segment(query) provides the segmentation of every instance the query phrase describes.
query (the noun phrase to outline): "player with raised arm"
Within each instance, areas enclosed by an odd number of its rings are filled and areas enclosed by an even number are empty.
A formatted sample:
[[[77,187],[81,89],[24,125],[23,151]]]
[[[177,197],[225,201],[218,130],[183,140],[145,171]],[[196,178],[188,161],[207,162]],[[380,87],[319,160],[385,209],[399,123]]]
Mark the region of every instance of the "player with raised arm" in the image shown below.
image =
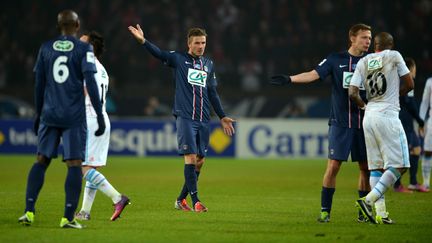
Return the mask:
[[[37,160],[29,172],[27,183],[25,214],[17,220],[24,225],[31,225],[34,221],[36,200],[43,185],[46,170],[53,158],[57,157],[57,149],[61,138],[63,143],[63,159],[66,163],[68,170],[65,183],[65,191],[66,195],[64,215],[60,222],[60,228],[83,228],[74,218],[75,211],[78,205],[82,182],[81,164],[85,156],[85,145],[87,131],[84,92],[84,77],[87,81],[87,89],[97,117],[98,128],[95,132],[96,137],[104,134],[105,126],[98,90],[94,76],[96,70],[94,54],[91,45],[80,41],[76,36],[80,26],[78,15],[73,10],[64,10],[58,14],[57,22],[61,35],[54,39],[46,42],[41,46],[34,69],[36,82],[35,87],[35,93],[36,117],[34,125],[34,130],[38,138]]]
[[[409,71],[400,53],[392,49],[394,45],[392,36],[386,32],[381,32],[374,37],[374,47],[375,53],[368,55],[359,61],[356,69],[351,80],[349,91],[350,97],[358,107],[365,110],[365,116],[363,122],[366,144],[368,160],[368,166],[371,171],[371,176],[376,175],[379,179],[375,185],[371,184],[372,190],[364,197],[362,197],[356,201],[356,205],[369,220],[374,223],[384,224],[389,223],[382,218],[389,216],[377,210],[375,216],[372,210],[374,203],[384,196],[385,193],[410,166],[408,147],[406,135],[399,117],[400,106],[399,103],[399,97],[405,95],[414,88],[414,83]],[[360,96],[359,91],[359,87],[365,87],[368,101],[367,105]]]
[[[104,39],[98,32],[92,31],[81,36],[80,40],[84,42],[89,43],[93,46],[97,71],[95,78],[99,92],[102,105],[102,113],[105,120],[106,128],[105,133],[98,137],[94,136],[93,131],[97,130],[97,116],[92,106],[90,98],[87,94],[85,102],[86,106],[87,126],[88,131],[86,156],[82,166],[83,175],[86,181],[83,198],[82,207],[79,213],[76,214],[76,218],[80,220],[89,220],[91,208],[95,198],[97,190],[99,190],[109,197],[110,197],[114,204],[114,212],[111,218],[112,221],[116,220],[120,215],[124,208],[130,203],[128,197],[120,194],[108,181],[103,174],[96,170],[99,168],[106,165],[108,151],[110,138],[110,123],[108,115],[106,111],[106,96],[109,85],[109,78],[105,68],[99,61],[104,51]]]
[[[369,180],[369,172],[367,166],[367,158],[362,125],[362,121],[364,113],[353,103],[349,100],[348,91],[349,83],[358,61],[365,56],[368,51],[371,41],[371,27],[364,24],[356,24],[351,27],[348,34],[350,46],[348,50],[338,53],[332,53],[326,58],[312,71],[290,76],[286,75],[278,75],[271,77],[270,82],[275,85],[281,85],[291,83],[309,83],[320,79],[324,80],[331,75],[332,83],[331,108],[329,123],[329,135],[328,158],[327,167],[323,179],[321,195],[321,211],[318,222],[329,222],[332,205],[333,195],[336,188],[336,177],[343,161],[347,161],[350,154],[352,161],[358,161],[360,172],[358,186],[358,193],[360,197],[364,196],[370,191]],[[360,211],[358,221],[362,223],[365,219]],[[365,97],[365,92],[363,89],[360,94]]]
[[[175,203],[175,208],[184,211],[190,211],[192,210],[187,204],[186,198],[189,192],[192,199],[193,211],[198,212],[206,212],[208,209],[201,202],[198,197],[197,180],[204,162],[209,142],[209,125],[211,109],[211,105],[220,119],[221,125],[224,131],[227,135],[232,136],[234,132],[233,124],[234,120],[226,116],[223,110],[219,96],[216,89],[217,83],[213,61],[203,56],[205,50],[207,35],[204,29],[198,28],[191,28],[188,33],[188,52],[167,51],[163,51],[146,39],[142,30],[138,24],[136,28],[132,26],[128,27],[130,32],[139,43],[143,45],[148,52],[160,60],[166,65],[174,69],[175,95],[173,114],[176,119],[178,147],[179,154],[184,156],[184,172],[185,182],[181,192]]]

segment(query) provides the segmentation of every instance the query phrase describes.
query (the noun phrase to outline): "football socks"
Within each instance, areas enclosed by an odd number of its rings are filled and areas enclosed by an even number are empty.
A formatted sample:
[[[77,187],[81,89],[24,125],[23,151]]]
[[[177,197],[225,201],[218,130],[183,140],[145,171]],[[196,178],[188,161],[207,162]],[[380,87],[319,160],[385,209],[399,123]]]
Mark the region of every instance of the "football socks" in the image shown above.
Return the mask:
[[[26,194],[26,207],[25,212],[35,212],[35,204],[39,193],[42,186],[44,182],[44,178],[47,167],[47,166],[41,163],[35,162],[37,163],[34,163],[28,175]]]
[[[81,191],[82,181],[82,175],[81,166],[72,166],[68,168],[65,184],[66,199],[65,206],[64,217],[68,219],[69,221],[73,221],[74,219],[74,214],[78,205],[80,195]]]

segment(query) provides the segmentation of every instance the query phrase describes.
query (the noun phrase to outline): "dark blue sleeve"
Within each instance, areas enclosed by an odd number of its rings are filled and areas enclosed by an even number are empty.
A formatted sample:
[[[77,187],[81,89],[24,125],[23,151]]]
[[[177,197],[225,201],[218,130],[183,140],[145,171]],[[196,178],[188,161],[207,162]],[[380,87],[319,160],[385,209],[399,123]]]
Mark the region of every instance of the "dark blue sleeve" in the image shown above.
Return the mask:
[[[330,55],[325,58],[325,59],[321,61],[315,69],[317,72],[321,80],[325,80],[326,78],[332,71],[333,60],[332,55]]]
[[[152,55],[156,58],[160,60],[166,65],[170,66],[171,67],[176,67],[176,61],[175,52],[173,51],[169,52],[160,50],[158,47],[147,40],[146,39],[143,45],[146,49]]]
[[[406,109],[411,116],[416,120],[420,127],[423,127],[424,125],[424,121],[420,118],[416,100],[415,99],[414,97],[410,97],[405,95],[400,97],[400,105],[406,108]]]
[[[46,81],[45,71],[43,63],[43,58],[42,51],[43,53],[43,48],[41,47],[39,51],[36,63],[34,68],[35,76],[35,100],[36,112],[39,116],[41,114],[43,103]]]
[[[99,92],[96,81],[95,77],[94,72],[88,71],[84,73],[84,77],[86,81],[87,92],[88,92],[92,105],[98,117],[102,115],[102,104],[100,98]]]
[[[91,72],[96,73],[97,71],[95,63],[95,58],[92,46],[87,44],[85,47],[83,57],[81,61],[81,68],[83,73],[87,72]]]
[[[213,83],[210,80],[208,87],[207,86],[209,99],[215,112],[218,116],[221,119],[226,116],[224,111],[223,110],[222,106],[221,101],[217,92],[216,88],[215,77]],[[214,76],[214,72],[213,75],[211,76]]]

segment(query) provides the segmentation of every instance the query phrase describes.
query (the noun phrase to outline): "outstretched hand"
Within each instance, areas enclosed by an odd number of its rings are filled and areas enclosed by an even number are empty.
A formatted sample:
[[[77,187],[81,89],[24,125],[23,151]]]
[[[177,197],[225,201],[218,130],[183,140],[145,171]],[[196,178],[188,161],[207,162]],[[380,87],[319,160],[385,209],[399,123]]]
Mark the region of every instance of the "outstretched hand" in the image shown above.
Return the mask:
[[[221,119],[221,124],[225,134],[229,136],[232,136],[235,132],[235,130],[233,124],[235,121],[234,119],[227,117],[225,117]]]
[[[275,85],[285,85],[291,83],[291,77],[289,75],[285,75],[279,74],[280,75],[275,75],[270,78],[270,84]]]
[[[139,24],[137,24],[136,27],[130,26],[128,28],[130,32],[134,37],[140,44],[144,44],[145,41],[144,34]]]

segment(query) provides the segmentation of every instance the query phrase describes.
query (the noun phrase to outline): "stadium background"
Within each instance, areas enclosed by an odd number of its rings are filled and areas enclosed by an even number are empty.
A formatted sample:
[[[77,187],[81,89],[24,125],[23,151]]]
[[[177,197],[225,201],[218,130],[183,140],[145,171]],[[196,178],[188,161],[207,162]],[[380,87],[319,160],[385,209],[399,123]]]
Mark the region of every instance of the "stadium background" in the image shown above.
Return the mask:
[[[430,29],[432,5],[431,1],[331,1],[327,0],[311,1],[234,1],[230,0],[190,1],[104,1],[100,0],[82,1],[2,1],[0,20],[2,28],[0,38],[0,116],[3,120],[0,132],[0,153],[34,152],[34,138],[31,133],[31,120],[33,112],[33,76],[32,69],[39,46],[44,41],[57,35],[56,16],[60,9],[71,8],[80,14],[82,31],[97,30],[106,37],[106,52],[102,59],[110,76],[109,101],[106,105],[115,129],[111,142],[110,154],[143,155],[175,155],[175,148],[156,147],[165,141],[163,136],[159,138],[160,129],[170,126],[173,134],[171,111],[174,90],[171,70],[152,57],[136,43],[126,27],[140,22],[147,38],[162,48],[170,50],[186,50],[186,34],[188,27],[197,26],[205,28],[209,34],[206,54],[215,60],[220,94],[227,113],[239,120],[237,127],[239,131],[233,139],[222,136],[216,122],[212,134],[211,154],[244,157],[325,157],[326,134],[330,100],[330,81],[326,80],[306,85],[292,85],[288,87],[273,87],[267,83],[269,75],[277,73],[293,74],[313,69],[330,52],[346,50],[348,44],[347,31],[352,24],[362,22],[371,25],[374,33],[388,31],[394,35],[397,49],[406,57],[413,57],[418,64],[415,95],[420,99],[426,78],[432,74],[431,41]],[[28,119],[23,123],[16,123],[7,119]],[[161,148],[153,153],[147,148]],[[311,132],[311,127],[319,129]]]

